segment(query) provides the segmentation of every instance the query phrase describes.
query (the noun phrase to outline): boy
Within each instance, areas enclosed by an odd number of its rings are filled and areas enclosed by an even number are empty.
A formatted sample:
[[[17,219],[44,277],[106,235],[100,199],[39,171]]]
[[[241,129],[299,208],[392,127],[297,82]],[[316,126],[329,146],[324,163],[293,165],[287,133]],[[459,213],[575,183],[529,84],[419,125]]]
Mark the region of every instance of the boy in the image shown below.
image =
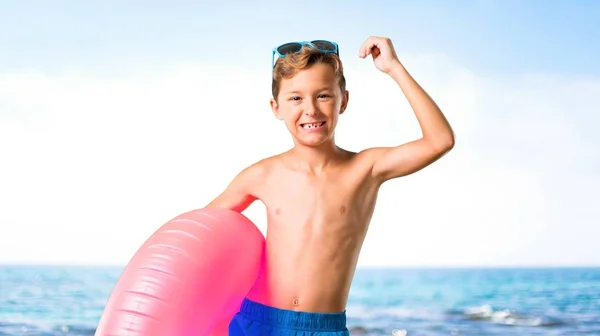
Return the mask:
[[[279,57],[274,65],[271,106],[274,115],[285,124],[294,140],[294,147],[288,151],[262,160],[242,170],[224,191],[207,206],[223,207],[242,212],[255,200],[261,200],[267,208],[268,223],[264,270],[229,325],[229,335],[347,335],[345,308],[359,253],[373,213],[379,188],[386,181],[413,173],[431,164],[450,150],[454,144],[453,131],[437,106],[411,77],[399,60],[389,38],[369,37],[359,49],[359,57],[364,58],[371,55],[376,68],[392,77],[405,95],[414,111],[422,130],[422,138],[396,147],[372,148],[356,153],[342,149],[335,144],[334,133],[340,115],[344,113],[349,97],[336,43],[327,41],[285,44],[275,49]]]

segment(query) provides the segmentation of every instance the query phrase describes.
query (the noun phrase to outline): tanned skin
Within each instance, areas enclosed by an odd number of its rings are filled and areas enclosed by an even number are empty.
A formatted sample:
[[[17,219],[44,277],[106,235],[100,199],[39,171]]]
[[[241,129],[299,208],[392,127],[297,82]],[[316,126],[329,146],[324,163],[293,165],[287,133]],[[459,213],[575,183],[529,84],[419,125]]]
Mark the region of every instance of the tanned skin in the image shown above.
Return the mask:
[[[242,212],[258,199],[266,206],[268,219],[265,270],[247,297],[273,307],[308,312],[341,312],[345,309],[359,254],[374,211],[379,189],[384,182],[414,173],[433,163],[454,147],[454,134],[448,122],[436,104],[411,76],[399,60],[389,38],[369,37],[358,50],[358,57],[365,59],[370,55],[376,68],[391,77],[399,87],[398,98],[403,94],[412,108],[422,130],[422,138],[393,147],[370,148],[356,153],[338,147],[335,142],[334,133],[339,116],[343,114],[349,101],[349,93],[340,91],[333,68],[327,64],[319,63],[299,72],[292,78],[282,80],[279,96],[271,100],[272,111],[277,118],[284,122],[294,140],[294,147],[286,152],[256,162],[239,173],[225,190],[206,206],[227,208]],[[324,123],[322,126],[310,129],[303,128],[304,123]]]

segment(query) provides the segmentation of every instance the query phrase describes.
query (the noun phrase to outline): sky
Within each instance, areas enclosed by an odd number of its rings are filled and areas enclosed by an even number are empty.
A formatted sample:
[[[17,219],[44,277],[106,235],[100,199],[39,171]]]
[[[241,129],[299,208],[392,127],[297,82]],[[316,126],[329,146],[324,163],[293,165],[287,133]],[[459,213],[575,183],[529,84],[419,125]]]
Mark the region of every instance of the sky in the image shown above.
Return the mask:
[[[212,2],[104,1],[76,2],[17,1],[0,3],[0,263],[73,264],[125,264],[156,229],[178,214],[202,207],[223,190],[239,170],[262,158],[288,149],[293,144],[283,124],[274,118],[269,108],[271,48],[289,41],[328,39],[339,42],[350,93],[349,110],[341,117],[336,136],[339,146],[352,150],[400,144],[421,136],[414,114],[394,82],[357,55],[360,44],[370,35],[391,37],[402,63],[440,106],[454,128],[457,142],[453,151],[433,165],[413,175],[388,182],[383,187],[358,266],[460,267],[467,266],[577,266],[600,265],[600,209],[600,134],[595,130],[600,121],[600,22],[600,3],[595,1],[330,1],[321,3],[310,1]],[[265,233],[266,221],[263,204],[257,202],[244,213]]]

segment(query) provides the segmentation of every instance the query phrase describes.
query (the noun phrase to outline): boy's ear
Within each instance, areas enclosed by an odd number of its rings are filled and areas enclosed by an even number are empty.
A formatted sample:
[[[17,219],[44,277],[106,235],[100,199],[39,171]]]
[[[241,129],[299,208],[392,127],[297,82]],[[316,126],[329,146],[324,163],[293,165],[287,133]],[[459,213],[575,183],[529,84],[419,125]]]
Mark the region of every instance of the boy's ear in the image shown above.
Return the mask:
[[[282,120],[283,118],[280,113],[278,104],[276,100],[272,98],[270,100],[270,104],[272,111],[274,115],[277,119]]]
[[[347,107],[349,99],[349,92],[350,91],[346,90],[343,95],[343,96],[340,108],[339,114],[343,114],[345,111]]]

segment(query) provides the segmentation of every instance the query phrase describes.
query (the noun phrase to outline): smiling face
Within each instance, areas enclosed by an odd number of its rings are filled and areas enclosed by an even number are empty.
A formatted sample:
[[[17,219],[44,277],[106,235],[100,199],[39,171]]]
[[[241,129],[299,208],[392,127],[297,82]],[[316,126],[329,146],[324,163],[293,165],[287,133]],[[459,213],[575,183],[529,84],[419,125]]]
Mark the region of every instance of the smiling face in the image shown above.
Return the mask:
[[[273,112],[277,118],[283,121],[291,134],[296,144],[314,147],[321,145],[329,141],[333,141],[335,129],[339,115],[343,113],[348,101],[348,92],[340,88],[339,79],[332,65],[325,63],[315,63],[299,71],[289,78],[282,78],[279,83],[276,99],[271,99],[271,105]]]

